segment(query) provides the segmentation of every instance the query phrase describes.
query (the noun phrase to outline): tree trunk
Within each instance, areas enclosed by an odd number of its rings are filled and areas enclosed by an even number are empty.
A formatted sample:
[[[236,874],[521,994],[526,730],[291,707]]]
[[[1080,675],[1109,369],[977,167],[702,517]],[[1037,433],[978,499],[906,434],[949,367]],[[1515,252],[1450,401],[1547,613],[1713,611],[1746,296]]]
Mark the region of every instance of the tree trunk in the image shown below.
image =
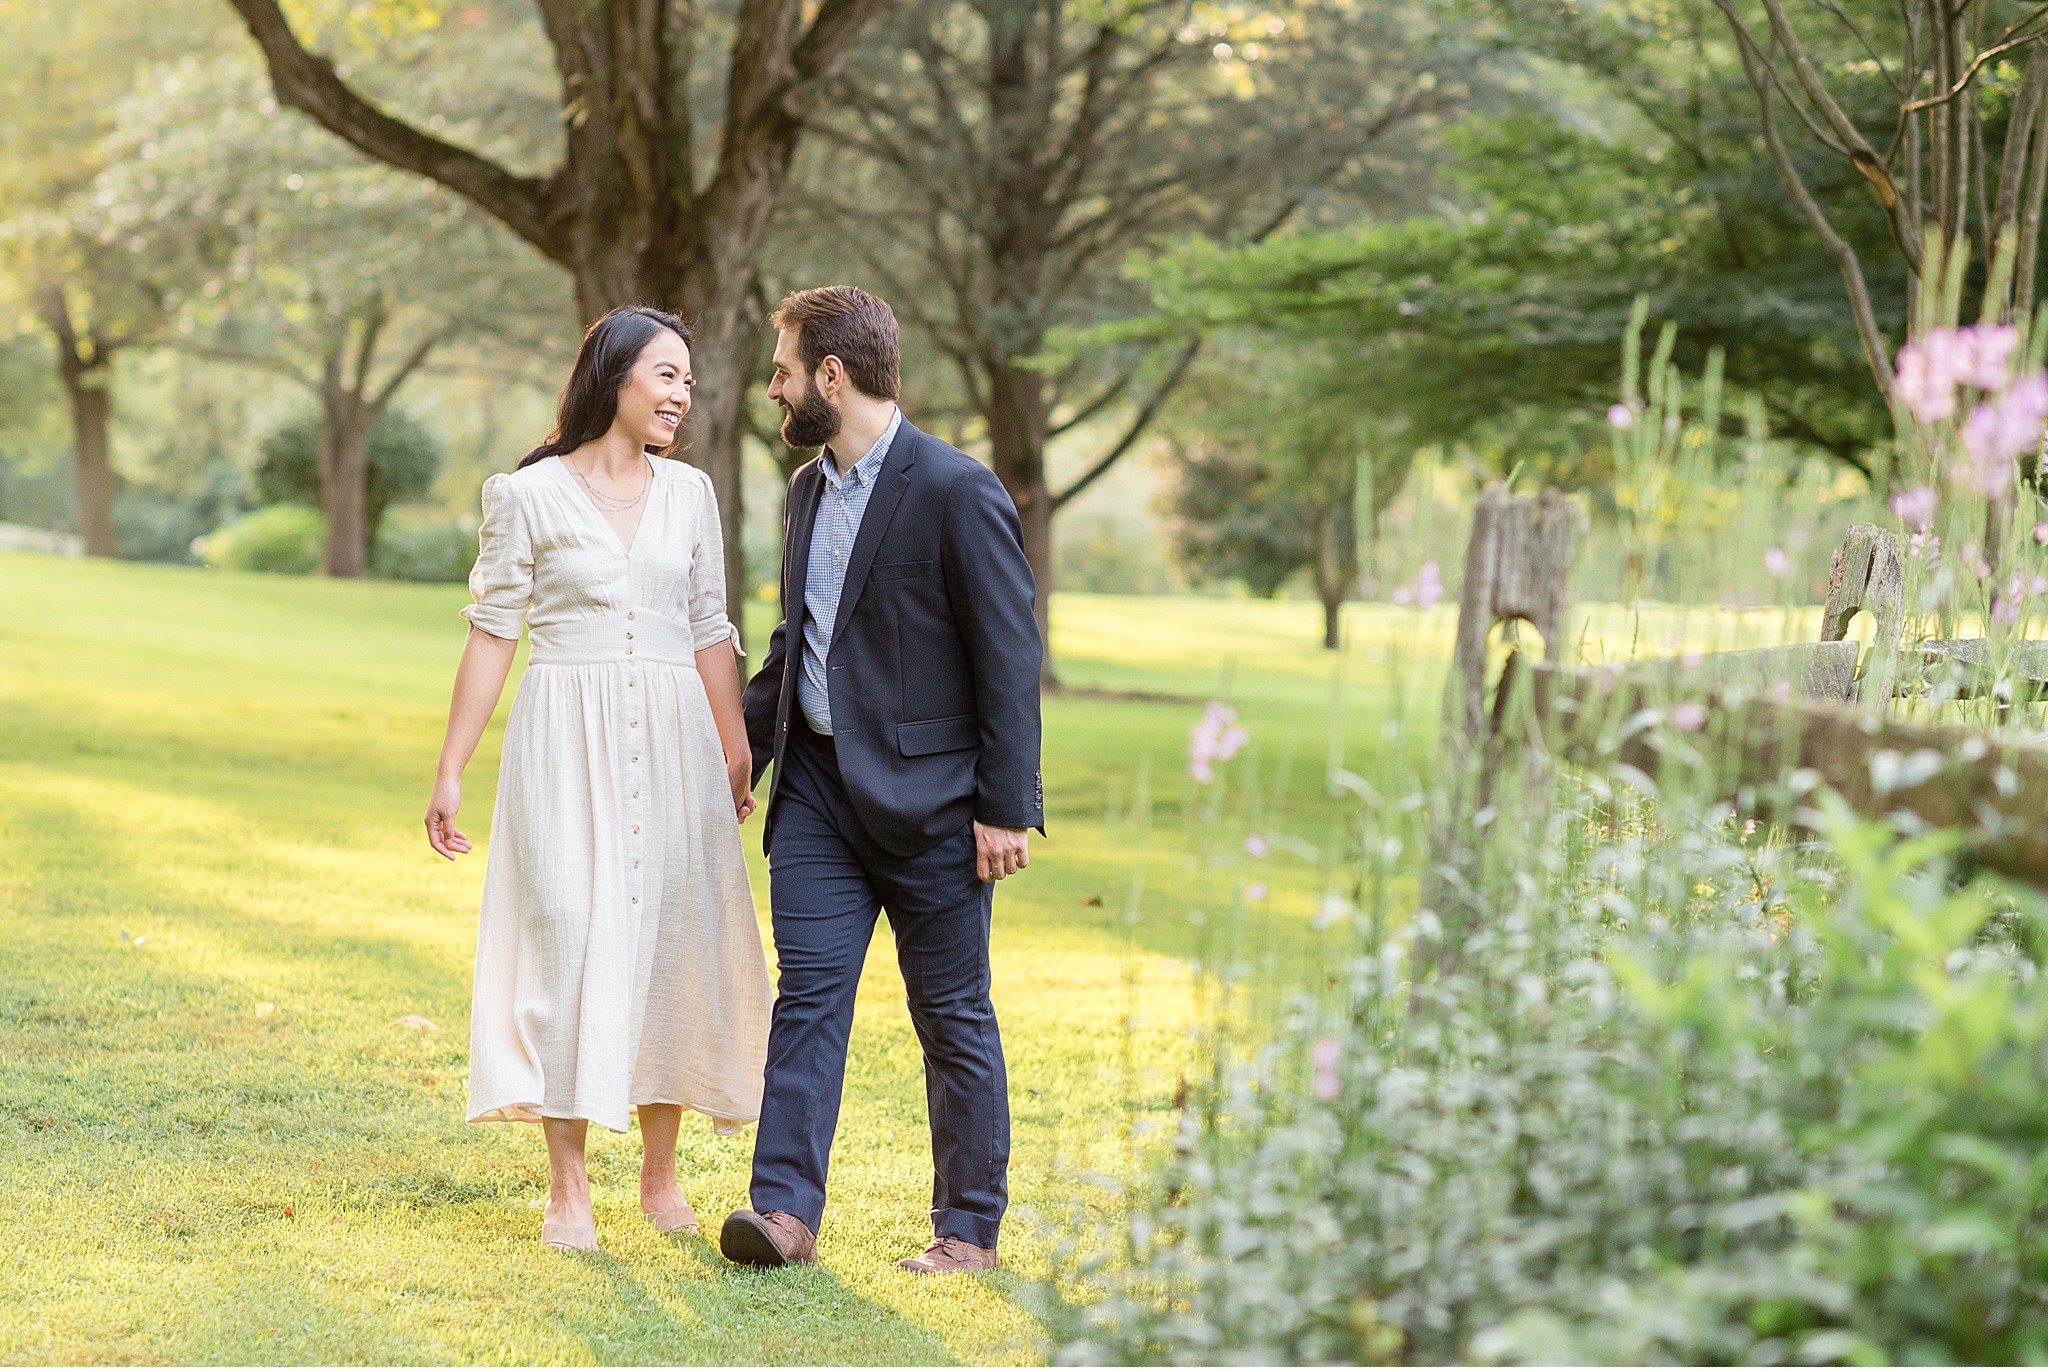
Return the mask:
[[[370,432],[378,416],[360,392],[338,383],[335,363],[330,359],[330,374],[322,389],[322,426],[318,448],[318,463],[322,502],[326,523],[321,574],[337,578],[361,578],[367,571],[368,532],[366,515]]]
[[[1334,651],[1341,647],[1341,610],[1357,581],[1359,571],[1356,506],[1356,462],[1340,463],[1337,477],[1327,495],[1329,502],[1316,516],[1313,574],[1324,613],[1323,648]]]
[[[758,350],[759,324],[748,304],[752,275],[745,276],[750,289],[734,292],[731,288],[696,297],[702,302],[694,317],[688,319],[693,333],[692,366],[696,381],[685,458],[709,475],[718,506],[723,538],[728,616],[746,641],[743,613],[749,587],[744,545],[744,498],[742,472],[742,411]]]
[[[1337,520],[1326,510],[1317,521],[1313,575],[1319,600],[1323,609],[1323,648],[1336,651],[1341,645],[1341,610],[1347,596],[1348,585],[1338,565],[1336,527]]]
[[[107,359],[95,358],[81,365],[75,361],[62,366],[72,420],[76,498],[80,534],[87,554],[115,558],[121,554],[113,516],[114,480],[110,462],[110,422],[111,402]]]
[[[40,308],[55,343],[59,375],[67,400],[72,425],[75,490],[79,534],[88,555],[119,557],[119,543],[113,515],[115,484],[111,466],[111,369],[116,346],[97,332],[79,333],[72,320],[67,300],[61,288],[52,288],[41,295]]]
[[[741,532],[739,409],[753,362],[751,301],[762,242],[801,134],[838,75],[846,54],[888,0],[740,0],[719,39],[729,46],[715,162],[701,163],[697,114],[688,97],[694,45],[719,27],[690,5],[653,0],[538,0],[557,70],[566,143],[564,162],[545,176],[524,175],[395,117],[354,90],[332,62],[302,47],[277,0],[228,0],[263,51],[276,95],[381,162],[432,178],[485,210],[569,272],[586,320],[624,303],[653,303],[681,310],[697,331],[698,424],[690,459],[712,476],[725,528],[729,609],[736,623],[746,594]]]
[[[1035,613],[1043,645],[1041,683],[1048,690],[1059,687],[1051,652],[1049,608],[1054,573],[1052,531],[1053,502],[1046,478],[1044,452],[1048,417],[1043,374],[1011,363],[998,363],[990,368],[987,412],[993,469],[1012,497],[1021,520],[1024,549],[1035,581]]]

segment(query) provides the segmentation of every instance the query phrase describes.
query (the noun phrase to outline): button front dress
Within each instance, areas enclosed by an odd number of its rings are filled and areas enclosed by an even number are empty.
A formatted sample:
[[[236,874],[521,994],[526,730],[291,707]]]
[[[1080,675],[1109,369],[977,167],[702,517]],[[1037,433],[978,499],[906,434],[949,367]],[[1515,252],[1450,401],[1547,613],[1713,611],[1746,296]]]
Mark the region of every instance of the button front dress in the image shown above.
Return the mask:
[[[681,462],[654,458],[646,509],[628,548],[558,456],[485,480],[480,548],[463,616],[481,632],[516,640],[525,624],[532,647],[507,723],[481,905],[471,1027],[470,1122],[581,1118],[623,1132],[636,1104],[676,1104],[707,1114],[722,1133],[758,1118],[772,997],[721,745],[693,653],[738,636],[726,615],[721,527],[708,476]]]

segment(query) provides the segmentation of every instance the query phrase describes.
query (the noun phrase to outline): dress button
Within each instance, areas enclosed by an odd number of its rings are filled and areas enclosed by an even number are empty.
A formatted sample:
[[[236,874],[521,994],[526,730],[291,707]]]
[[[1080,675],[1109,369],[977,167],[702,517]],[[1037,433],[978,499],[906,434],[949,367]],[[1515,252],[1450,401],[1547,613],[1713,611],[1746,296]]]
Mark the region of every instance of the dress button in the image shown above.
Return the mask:
[[[631,903],[637,905],[640,901],[636,895],[631,898]]]
[[[630,646],[625,649],[626,654],[630,655],[633,654],[635,649]]]
[[[637,834],[641,831],[639,825],[633,825],[631,829],[633,834]]]
[[[625,635],[627,640],[633,640],[634,634],[629,630]]]
[[[640,791],[636,789],[636,790],[632,792],[632,797],[636,799],[640,797]]]
[[[638,724],[638,720],[633,720],[629,722],[629,727],[637,728]]]
[[[637,869],[640,867],[640,861],[636,859],[632,863],[632,868]]]
[[[635,611],[629,611],[626,617],[630,620],[635,620],[637,615]]]

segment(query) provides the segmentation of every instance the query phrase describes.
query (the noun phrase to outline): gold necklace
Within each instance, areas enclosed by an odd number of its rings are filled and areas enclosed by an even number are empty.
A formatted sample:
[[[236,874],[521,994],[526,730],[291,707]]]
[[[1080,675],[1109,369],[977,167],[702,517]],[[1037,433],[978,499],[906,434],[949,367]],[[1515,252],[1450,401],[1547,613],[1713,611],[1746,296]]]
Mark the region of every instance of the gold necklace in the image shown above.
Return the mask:
[[[564,461],[599,508],[607,512],[623,512],[639,505],[651,487],[653,476],[651,468],[647,471],[645,479],[638,493],[630,499],[625,499],[599,491],[576,465],[565,457]]]

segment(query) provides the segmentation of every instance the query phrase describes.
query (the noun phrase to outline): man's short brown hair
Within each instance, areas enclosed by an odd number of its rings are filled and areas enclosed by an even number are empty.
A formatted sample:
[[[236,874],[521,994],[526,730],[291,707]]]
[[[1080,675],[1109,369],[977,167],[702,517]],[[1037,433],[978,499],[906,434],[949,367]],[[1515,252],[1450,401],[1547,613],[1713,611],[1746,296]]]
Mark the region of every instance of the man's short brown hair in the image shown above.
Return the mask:
[[[769,320],[777,330],[796,330],[798,355],[809,376],[813,376],[827,355],[839,357],[852,384],[871,398],[894,400],[899,397],[900,336],[898,323],[888,303],[853,286],[827,286],[791,292],[781,302]]]

